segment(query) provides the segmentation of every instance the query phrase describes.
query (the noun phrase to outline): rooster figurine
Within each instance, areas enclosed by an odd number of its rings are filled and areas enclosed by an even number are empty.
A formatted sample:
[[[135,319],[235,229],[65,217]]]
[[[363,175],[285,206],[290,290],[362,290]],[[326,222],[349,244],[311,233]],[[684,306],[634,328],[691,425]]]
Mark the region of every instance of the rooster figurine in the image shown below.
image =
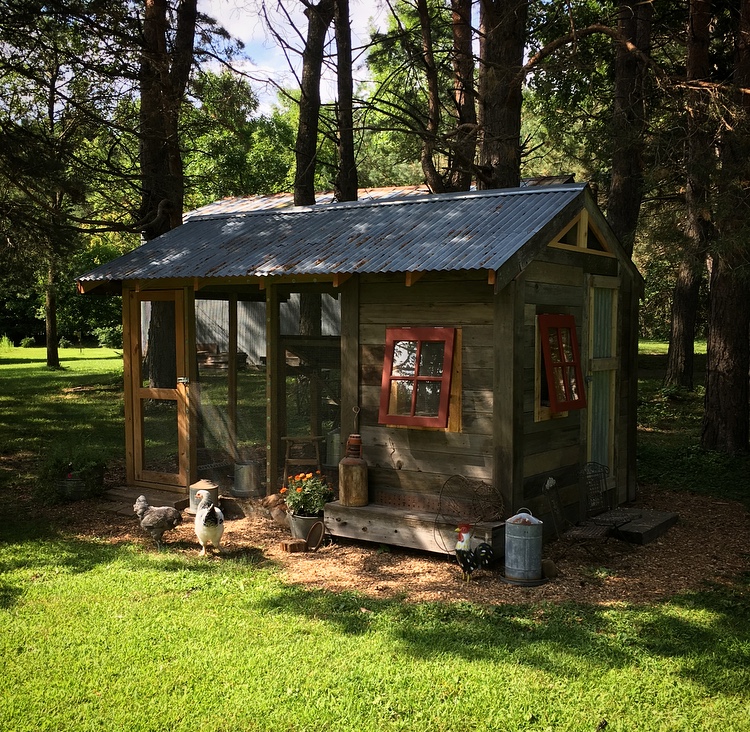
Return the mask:
[[[482,542],[475,549],[471,550],[471,541],[473,533],[472,527],[467,524],[461,524],[456,530],[458,533],[458,540],[455,548],[455,552],[458,563],[462,570],[464,581],[470,581],[472,573],[477,569],[485,567],[489,565],[493,558],[493,549],[489,544]]]
[[[224,517],[222,512],[212,501],[209,492],[201,489],[195,493],[195,498],[200,501],[195,515],[195,533],[202,548],[200,555],[205,557],[207,544],[211,544],[220,554],[221,550],[220,544],[224,529]]]

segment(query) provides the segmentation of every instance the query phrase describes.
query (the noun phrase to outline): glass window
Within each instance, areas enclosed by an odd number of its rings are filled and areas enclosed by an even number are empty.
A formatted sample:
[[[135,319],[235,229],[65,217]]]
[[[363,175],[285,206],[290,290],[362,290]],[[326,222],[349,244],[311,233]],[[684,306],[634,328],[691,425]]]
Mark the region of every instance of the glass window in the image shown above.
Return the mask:
[[[541,398],[543,406],[549,406],[550,410],[556,413],[576,409],[586,408],[586,401],[580,361],[580,353],[577,342],[574,317],[570,315],[550,314],[539,314],[538,319],[542,348],[542,381]]]
[[[385,358],[382,378],[379,420],[380,424],[391,424],[446,428],[448,421],[448,409],[450,397],[452,364],[455,328],[394,328],[386,330]]]

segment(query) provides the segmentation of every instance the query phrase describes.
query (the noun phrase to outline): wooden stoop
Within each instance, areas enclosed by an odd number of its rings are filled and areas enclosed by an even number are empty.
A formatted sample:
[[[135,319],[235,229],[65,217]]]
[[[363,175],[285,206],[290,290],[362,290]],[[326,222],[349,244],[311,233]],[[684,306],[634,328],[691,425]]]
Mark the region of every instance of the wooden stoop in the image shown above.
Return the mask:
[[[459,517],[445,516],[433,513],[412,511],[399,507],[374,504],[358,507],[346,507],[335,501],[325,505],[324,522],[328,533],[334,536],[405,547],[449,555],[454,552],[457,539],[456,527],[462,522]],[[504,557],[505,527],[504,521],[476,523],[472,545],[485,542],[492,546],[495,558]]]
[[[133,506],[136,500],[140,495],[144,495],[148,503],[153,506],[171,506],[181,511],[189,506],[189,497],[183,490],[173,491],[152,488],[148,489],[128,486],[118,486],[105,491],[103,497],[109,502],[112,511],[121,515],[134,515]]]

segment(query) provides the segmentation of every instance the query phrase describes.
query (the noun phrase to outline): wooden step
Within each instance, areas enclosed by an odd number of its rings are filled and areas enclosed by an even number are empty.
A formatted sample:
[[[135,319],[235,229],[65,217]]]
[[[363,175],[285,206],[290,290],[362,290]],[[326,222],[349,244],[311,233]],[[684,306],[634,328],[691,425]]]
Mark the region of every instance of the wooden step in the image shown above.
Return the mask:
[[[679,518],[678,513],[639,508],[637,509],[619,509],[623,510],[631,510],[636,514],[632,520],[618,527],[613,535],[620,539],[635,544],[645,545],[655,540],[667,532],[669,528],[676,524]]]
[[[445,516],[429,512],[416,512],[397,507],[374,504],[358,507],[343,506],[337,501],[326,504],[324,511],[324,521],[327,532],[335,536],[404,547],[445,554],[454,553],[457,537],[456,528],[462,521],[460,517]],[[483,522],[476,524],[473,545],[484,542],[492,546],[495,558],[504,557],[505,525],[503,521],[493,522]]]
[[[109,505],[110,510],[121,515],[130,515],[134,513],[133,506],[139,496],[144,495],[148,503],[153,506],[171,506],[181,511],[189,506],[189,496],[183,491],[174,491],[155,488],[147,488],[128,486],[117,486],[107,490],[103,495]]]

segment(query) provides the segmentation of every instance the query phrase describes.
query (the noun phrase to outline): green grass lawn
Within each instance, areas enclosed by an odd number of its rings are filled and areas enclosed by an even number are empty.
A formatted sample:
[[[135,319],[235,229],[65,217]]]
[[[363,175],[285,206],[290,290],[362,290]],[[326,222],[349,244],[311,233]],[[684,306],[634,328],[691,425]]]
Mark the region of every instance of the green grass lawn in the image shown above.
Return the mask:
[[[28,485],[34,480],[35,455],[55,441],[95,446],[117,460],[122,452],[121,362],[113,351],[62,352],[64,371],[46,371],[42,353],[16,349],[0,353],[0,615],[3,631],[0,635],[0,730],[205,732],[264,731],[441,731],[594,730],[607,719],[607,730],[750,730],[750,586],[747,578],[649,605],[532,605],[414,604],[306,589],[286,584],[283,572],[255,551],[216,560],[154,551],[135,543],[110,543],[106,537],[79,538],[66,529],[66,511],[38,513]],[[668,456],[676,466],[685,444],[695,444],[694,402],[672,401],[660,390],[654,368],[642,376],[641,466],[655,471]],[[723,486],[694,486],[710,457],[696,452],[692,481],[680,487],[722,495]],[[656,441],[658,458],[648,457]]]

